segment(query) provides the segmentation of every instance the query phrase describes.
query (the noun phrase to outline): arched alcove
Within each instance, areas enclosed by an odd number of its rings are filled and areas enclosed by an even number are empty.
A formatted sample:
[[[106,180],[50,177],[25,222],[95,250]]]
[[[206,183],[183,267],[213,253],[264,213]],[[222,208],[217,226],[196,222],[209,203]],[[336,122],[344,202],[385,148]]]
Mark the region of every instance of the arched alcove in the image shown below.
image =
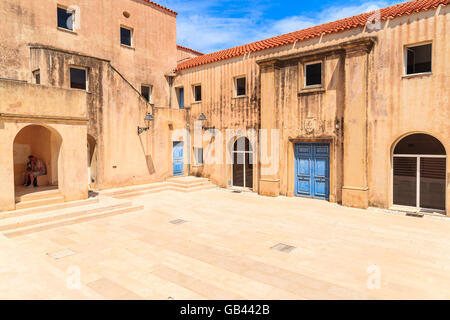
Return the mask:
[[[30,125],[21,129],[17,134],[14,140],[13,147],[14,171],[14,182],[16,187],[16,191],[24,185],[25,181],[25,174],[28,161],[29,161],[28,156],[32,155],[39,159],[45,164],[46,170],[46,174],[38,178],[38,185],[41,187],[58,186],[58,164],[62,142],[62,138],[56,130],[42,125]]]
[[[87,152],[88,158],[87,156],[88,164],[87,162],[88,170],[88,184],[91,186],[96,184],[97,178],[97,145],[96,141],[94,137],[88,134],[87,137]]]

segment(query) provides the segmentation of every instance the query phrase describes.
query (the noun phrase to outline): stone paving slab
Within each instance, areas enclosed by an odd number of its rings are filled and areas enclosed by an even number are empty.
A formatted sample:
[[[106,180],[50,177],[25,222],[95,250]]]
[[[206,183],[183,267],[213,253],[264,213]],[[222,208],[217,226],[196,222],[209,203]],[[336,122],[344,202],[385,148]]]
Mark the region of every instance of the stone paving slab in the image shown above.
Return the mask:
[[[251,193],[235,193],[222,189],[213,189],[186,194],[168,191],[164,193],[145,195],[132,200],[133,205],[143,205],[145,210],[53,229],[10,239],[0,238],[0,294],[2,298],[129,299],[421,299],[450,299],[450,221],[438,219],[406,217],[375,210],[362,210],[344,207],[323,201],[299,198],[270,198]],[[81,290],[67,290],[67,280],[70,267],[80,271]],[[170,223],[178,220],[187,221],[180,224]]]

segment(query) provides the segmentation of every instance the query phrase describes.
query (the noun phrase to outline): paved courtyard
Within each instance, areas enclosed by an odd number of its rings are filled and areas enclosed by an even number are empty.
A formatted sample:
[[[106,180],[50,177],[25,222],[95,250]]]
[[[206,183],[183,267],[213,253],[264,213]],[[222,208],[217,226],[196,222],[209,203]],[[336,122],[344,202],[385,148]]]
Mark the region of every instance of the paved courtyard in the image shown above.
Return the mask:
[[[402,216],[375,210],[352,209],[322,201],[298,198],[269,198],[250,193],[235,193],[221,188],[187,193],[168,191],[137,197],[132,200],[134,205],[145,205],[144,210],[61,227],[12,238],[0,237],[0,298],[53,299],[322,299],[450,298],[450,221],[428,217],[420,218]],[[282,244],[293,247],[276,246]]]

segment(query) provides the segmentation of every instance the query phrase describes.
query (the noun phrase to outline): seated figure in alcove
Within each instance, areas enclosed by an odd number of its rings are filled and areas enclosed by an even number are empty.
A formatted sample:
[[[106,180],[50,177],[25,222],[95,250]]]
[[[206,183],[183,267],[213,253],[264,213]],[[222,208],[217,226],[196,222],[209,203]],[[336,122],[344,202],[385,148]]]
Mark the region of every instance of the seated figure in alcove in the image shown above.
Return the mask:
[[[33,187],[38,187],[37,181],[37,177],[40,176],[46,175],[46,167],[44,162],[36,157],[32,155],[28,156],[29,161],[27,164],[26,172],[25,173],[25,186],[27,187],[31,187],[31,183],[33,180]]]

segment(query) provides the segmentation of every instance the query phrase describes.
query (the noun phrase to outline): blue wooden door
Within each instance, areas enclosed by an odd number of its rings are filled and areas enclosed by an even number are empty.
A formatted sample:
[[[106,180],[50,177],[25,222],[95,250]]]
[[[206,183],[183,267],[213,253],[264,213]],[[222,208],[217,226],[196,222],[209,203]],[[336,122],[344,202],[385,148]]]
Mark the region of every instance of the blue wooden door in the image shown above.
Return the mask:
[[[173,174],[174,176],[178,176],[183,175],[183,142],[181,141],[175,141],[177,142],[173,142]]]
[[[295,192],[297,196],[301,196],[322,199],[329,199],[329,144],[309,143],[299,143],[295,145]]]

